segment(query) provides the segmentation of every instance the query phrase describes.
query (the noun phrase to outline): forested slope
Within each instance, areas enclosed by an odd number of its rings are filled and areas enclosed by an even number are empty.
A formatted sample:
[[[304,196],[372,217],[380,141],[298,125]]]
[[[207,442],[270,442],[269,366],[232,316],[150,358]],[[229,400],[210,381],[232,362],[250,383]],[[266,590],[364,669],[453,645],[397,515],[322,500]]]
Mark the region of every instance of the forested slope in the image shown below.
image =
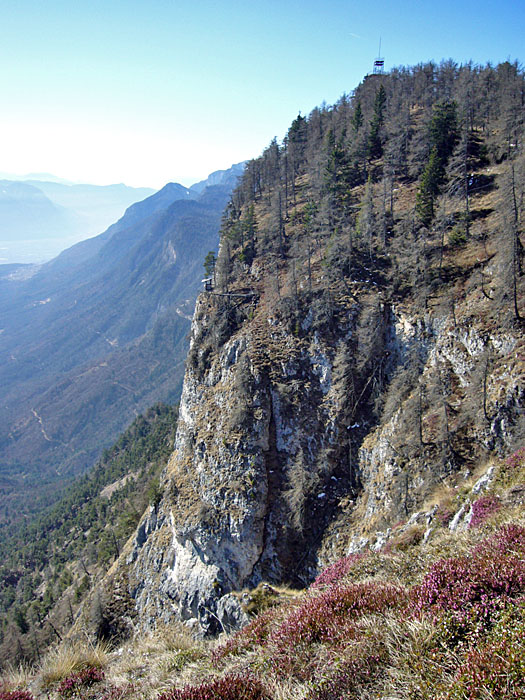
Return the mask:
[[[108,569],[135,528],[146,506],[159,500],[158,477],[172,451],[177,419],[177,408],[158,404],[136,419],[111,448],[107,449],[90,473],[65,490],[62,498],[26,523],[0,528],[0,663],[37,659],[49,644],[66,633],[84,596]]]

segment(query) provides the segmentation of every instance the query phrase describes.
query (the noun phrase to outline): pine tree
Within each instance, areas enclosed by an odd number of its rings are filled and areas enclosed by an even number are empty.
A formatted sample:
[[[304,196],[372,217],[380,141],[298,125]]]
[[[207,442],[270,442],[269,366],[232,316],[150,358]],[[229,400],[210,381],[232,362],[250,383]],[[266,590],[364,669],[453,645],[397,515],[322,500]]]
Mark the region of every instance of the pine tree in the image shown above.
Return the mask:
[[[207,277],[211,277],[214,274],[216,262],[216,256],[214,251],[209,251],[206,256],[203,264]]]
[[[458,138],[457,107],[455,101],[438,103],[435,107],[429,129],[430,143],[436,150],[441,163],[445,165],[453,151]]]
[[[435,202],[445,180],[445,170],[448,160],[454,149],[458,138],[457,109],[455,102],[438,103],[434,108],[434,113],[429,128],[429,134],[431,149],[429,159],[422,175],[416,201],[416,213],[425,226],[429,226],[434,216]]]
[[[429,226],[434,216],[435,202],[440,190],[444,177],[444,170],[436,148],[433,147],[429,160],[421,178],[420,184],[416,199],[416,213],[425,226]]]
[[[375,233],[376,219],[374,209],[374,202],[373,187],[370,175],[369,176],[361,203],[360,210],[357,222],[357,230],[359,235],[363,238],[367,245],[370,259],[372,258],[372,249],[373,237]]]
[[[353,113],[352,117],[351,122],[354,132],[358,132],[363,123],[363,114],[362,109],[361,102],[362,101],[358,100]]]
[[[382,83],[381,85],[376,93],[374,105],[374,111],[372,119],[370,123],[370,131],[368,143],[368,155],[369,159],[373,159],[381,157],[383,150],[382,141],[380,132],[384,121],[384,112],[386,105],[386,92]]]

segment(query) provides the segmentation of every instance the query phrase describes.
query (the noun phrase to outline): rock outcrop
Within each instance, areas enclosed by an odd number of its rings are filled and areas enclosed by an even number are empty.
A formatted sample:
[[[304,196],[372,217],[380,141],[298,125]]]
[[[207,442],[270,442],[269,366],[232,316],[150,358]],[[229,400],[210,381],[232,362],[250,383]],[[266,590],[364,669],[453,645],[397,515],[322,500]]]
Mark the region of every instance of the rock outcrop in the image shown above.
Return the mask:
[[[175,619],[187,621],[200,632],[212,633],[239,625],[245,618],[232,592],[254,587],[263,580],[300,586],[313,579],[318,567],[344,552],[368,546],[376,548],[387,541],[386,528],[417,513],[441,482],[453,475],[466,459],[446,446],[446,421],[468,420],[454,404],[448,387],[446,399],[435,404],[425,395],[446,390],[435,386],[441,368],[447,367],[449,384],[469,388],[488,347],[494,348],[488,391],[491,419],[470,435],[479,442],[476,452],[504,445],[508,427],[513,424],[525,397],[513,354],[518,338],[510,333],[487,335],[482,327],[453,325],[451,317],[437,317],[431,322],[368,297],[365,303],[343,298],[336,330],[311,329],[313,314],[304,321],[303,338],[289,332],[281,322],[264,311],[264,299],[246,302],[253,315],[216,351],[209,354],[205,370],[198,369],[204,339],[212,331],[208,325],[219,301],[211,295],[201,295],[193,322],[190,361],[186,371],[175,449],[163,476],[163,499],[145,515],[127,554],[130,589],[144,627]],[[384,361],[385,389],[416,347],[421,361],[416,383],[399,392],[392,415],[384,422],[371,415],[366,374],[357,382],[355,363],[368,368],[379,358]],[[380,340],[360,337],[373,309]]]

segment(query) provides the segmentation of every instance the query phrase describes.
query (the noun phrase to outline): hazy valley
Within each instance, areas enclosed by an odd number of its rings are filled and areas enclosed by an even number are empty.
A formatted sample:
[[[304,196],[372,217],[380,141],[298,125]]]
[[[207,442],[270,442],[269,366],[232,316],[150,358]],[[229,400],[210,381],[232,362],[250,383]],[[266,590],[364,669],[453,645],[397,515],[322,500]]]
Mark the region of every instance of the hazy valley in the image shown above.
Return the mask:
[[[134,417],[158,401],[176,402],[180,393],[186,344],[195,297],[201,286],[203,256],[217,247],[221,212],[242,167],[216,175],[212,187],[203,182],[194,192],[172,183],[145,200],[132,205],[118,222],[100,235],[77,244],[26,278],[9,267],[0,280],[0,368],[2,392],[0,447],[2,520],[4,526],[17,517],[52,500],[55,486],[86,470]]]

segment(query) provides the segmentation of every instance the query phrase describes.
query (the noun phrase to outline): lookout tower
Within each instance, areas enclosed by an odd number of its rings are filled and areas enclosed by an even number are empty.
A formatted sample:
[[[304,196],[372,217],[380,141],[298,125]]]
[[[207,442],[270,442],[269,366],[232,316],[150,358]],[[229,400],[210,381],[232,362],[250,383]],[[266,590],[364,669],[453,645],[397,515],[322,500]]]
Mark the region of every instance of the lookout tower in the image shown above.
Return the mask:
[[[378,74],[380,75],[384,73],[384,58],[381,57],[381,40],[380,38],[379,47],[379,52],[378,57],[374,60],[373,74]]]

